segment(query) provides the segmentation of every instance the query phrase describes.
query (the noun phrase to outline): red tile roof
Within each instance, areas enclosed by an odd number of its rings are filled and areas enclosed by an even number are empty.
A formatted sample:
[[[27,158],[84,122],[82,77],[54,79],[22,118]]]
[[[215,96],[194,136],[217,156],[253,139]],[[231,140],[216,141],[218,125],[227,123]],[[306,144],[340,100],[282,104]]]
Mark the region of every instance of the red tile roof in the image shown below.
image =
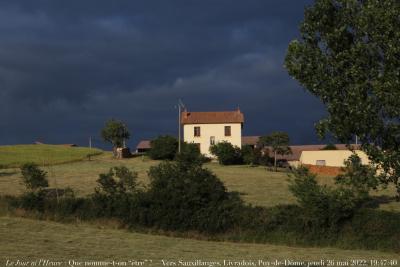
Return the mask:
[[[184,111],[181,115],[181,124],[202,124],[225,123],[244,123],[244,114],[239,110],[235,111],[213,112],[190,112]]]
[[[242,136],[241,143],[242,141],[242,146],[245,145],[255,145],[253,146],[257,145],[257,144],[259,140],[260,136]]]
[[[149,149],[151,148],[150,141],[151,140],[141,140],[137,146],[136,149]]]
[[[302,151],[315,151],[322,150],[326,145],[327,144],[324,144],[320,145],[298,145],[290,146],[292,153],[293,154],[285,155],[277,155],[277,159],[285,159],[289,161],[295,161],[299,160],[301,155]],[[350,148],[347,148],[345,144],[334,144],[338,151],[339,150],[347,150]],[[361,145],[357,145],[354,144],[350,145],[353,149],[359,149]],[[271,150],[269,153],[270,156],[274,156]]]

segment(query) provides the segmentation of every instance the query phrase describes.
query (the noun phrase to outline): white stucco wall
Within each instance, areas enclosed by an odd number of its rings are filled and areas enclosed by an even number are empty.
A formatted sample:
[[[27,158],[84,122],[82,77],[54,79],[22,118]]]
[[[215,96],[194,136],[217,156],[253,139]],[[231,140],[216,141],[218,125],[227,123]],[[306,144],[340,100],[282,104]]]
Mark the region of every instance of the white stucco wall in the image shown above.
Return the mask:
[[[223,141],[229,142],[233,145],[241,148],[241,123],[226,123],[222,124],[185,124],[183,127],[183,131],[184,141],[188,143],[200,143],[200,152],[208,157],[214,157],[209,153],[210,143],[210,137],[213,136],[215,137],[215,142],[217,143]],[[200,131],[201,135],[198,137],[194,137],[194,127],[200,127]],[[225,136],[225,126],[231,126],[231,136]]]
[[[325,160],[325,166],[340,167],[344,167],[344,161],[348,159],[352,154],[352,152],[348,150],[322,150],[318,151],[302,151],[300,158],[300,163],[305,164],[316,165],[317,160]],[[361,158],[362,164],[369,164],[369,160],[367,155],[362,151],[356,149],[356,154]]]

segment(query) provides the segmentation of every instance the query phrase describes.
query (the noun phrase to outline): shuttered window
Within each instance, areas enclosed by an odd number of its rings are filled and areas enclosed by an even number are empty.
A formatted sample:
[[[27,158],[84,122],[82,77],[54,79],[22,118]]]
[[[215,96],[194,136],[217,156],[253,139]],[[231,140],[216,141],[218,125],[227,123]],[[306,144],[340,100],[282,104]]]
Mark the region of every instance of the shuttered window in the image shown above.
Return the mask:
[[[231,136],[231,126],[225,126],[225,136]]]
[[[200,137],[200,127],[194,127],[194,136],[196,137]]]

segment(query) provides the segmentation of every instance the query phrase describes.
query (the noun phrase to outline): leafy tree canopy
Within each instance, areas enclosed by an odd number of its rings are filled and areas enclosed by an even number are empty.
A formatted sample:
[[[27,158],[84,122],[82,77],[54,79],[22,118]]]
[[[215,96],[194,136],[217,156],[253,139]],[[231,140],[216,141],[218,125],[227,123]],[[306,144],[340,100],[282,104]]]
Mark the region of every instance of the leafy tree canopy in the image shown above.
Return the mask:
[[[380,178],[385,182],[395,182],[400,193],[399,177],[400,173],[400,48],[399,44],[400,36],[400,2],[396,0],[316,0],[314,5],[306,9],[304,20],[300,27],[301,38],[290,43],[285,61],[285,65],[290,75],[300,82],[308,91],[320,98],[327,108],[329,116],[318,124],[317,129],[320,135],[324,136],[327,131],[332,133],[342,142],[349,143],[356,134],[362,144],[363,149],[368,153],[372,160],[385,170],[385,174]]]
[[[102,129],[101,134],[103,140],[112,144],[114,148],[118,147],[122,147],[123,143],[123,141],[130,138],[130,134],[125,124],[121,121],[115,120],[116,119],[111,119],[106,122],[106,123],[104,128]]]
[[[44,188],[49,186],[48,181],[46,177],[47,173],[39,168],[39,166],[35,163],[25,163],[20,168],[22,176],[23,182],[28,189],[32,190],[36,190]]]
[[[265,147],[265,146],[269,146],[273,152],[275,152],[280,155],[284,155],[292,153],[291,152],[291,150],[289,146],[290,140],[288,134],[284,132],[274,132],[269,135],[264,136],[260,137],[260,144]]]
[[[326,146],[321,149],[322,150],[337,150],[337,147],[333,144],[327,144]]]
[[[96,188],[96,193],[104,193],[107,195],[111,195],[121,193],[119,194],[128,193],[132,193],[135,191],[137,184],[137,173],[130,170],[124,166],[120,166],[118,167],[114,167],[110,169],[108,173],[103,173],[99,175],[99,179],[97,181],[100,187]]]
[[[260,137],[259,144],[263,147],[270,147],[270,148],[274,154],[274,162],[275,172],[277,169],[277,155],[287,155],[292,153],[290,148],[289,146],[290,140],[288,134],[284,132],[274,132],[269,135],[264,136]]]

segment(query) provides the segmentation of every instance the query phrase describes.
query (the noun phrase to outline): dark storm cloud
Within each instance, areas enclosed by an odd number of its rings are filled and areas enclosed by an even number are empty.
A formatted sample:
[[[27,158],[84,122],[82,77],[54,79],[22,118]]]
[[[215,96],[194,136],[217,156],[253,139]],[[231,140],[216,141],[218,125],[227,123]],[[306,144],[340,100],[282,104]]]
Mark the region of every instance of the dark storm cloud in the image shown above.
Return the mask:
[[[316,142],[312,124],[323,115],[323,107],[313,98],[304,92],[287,74],[283,67],[283,61],[288,42],[298,35],[298,25],[302,18],[305,6],[311,1],[193,1],[189,0],[171,1],[1,1],[0,6],[0,113],[0,143],[13,143],[30,142],[39,138],[49,142],[84,143],[89,135],[96,135],[107,118],[115,117],[126,121],[133,133],[135,143],[139,138],[152,137],[162,133],[176,134],[176,111],[174,106],[178,98],[182,98],[191,110],[225,110],[240,107],[246,115],[245,134],[264,134],[274,130],[284,130],[289,132],[295,142]]]

